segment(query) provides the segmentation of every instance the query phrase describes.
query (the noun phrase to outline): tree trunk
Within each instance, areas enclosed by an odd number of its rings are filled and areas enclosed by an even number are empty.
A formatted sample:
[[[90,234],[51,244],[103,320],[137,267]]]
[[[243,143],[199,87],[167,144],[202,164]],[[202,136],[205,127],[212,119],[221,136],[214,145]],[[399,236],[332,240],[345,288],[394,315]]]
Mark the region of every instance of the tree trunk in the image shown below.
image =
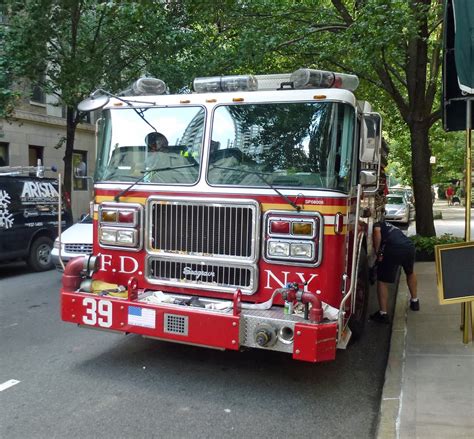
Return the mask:
[[[436,235],[433,218],[433,210],[431,190],[431,174],[430,161],[431,151],[429,145],[429,123],[426,121],[415,121],[409,124],[411,136],[412,164],[412,177],[414,193],[416,213],[416,234],[427,237]]]
[[[65,154],[63,159],[64,163],[64,173],[63,177],[64,187],[65,196],[70,198],[71,204],[67,208],[69,214],[72,219],[72,176],[73,178],[72,162],[74,146],[75,134],[77,123],[75,119],[75,110],[71,107],[67,107],[66,114],[66,145]]]

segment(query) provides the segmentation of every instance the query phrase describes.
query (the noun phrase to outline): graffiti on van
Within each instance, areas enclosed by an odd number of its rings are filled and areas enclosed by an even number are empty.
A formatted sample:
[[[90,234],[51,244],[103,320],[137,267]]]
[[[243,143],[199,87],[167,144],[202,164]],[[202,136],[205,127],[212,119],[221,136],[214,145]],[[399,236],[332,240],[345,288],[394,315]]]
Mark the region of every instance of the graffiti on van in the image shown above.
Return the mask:
[[[9,206],[11,202],[11,198],[9,194],[4,190],[0,190],[0,227],[3,227],[7,229],[13,227],[13,215],[9,211]]]

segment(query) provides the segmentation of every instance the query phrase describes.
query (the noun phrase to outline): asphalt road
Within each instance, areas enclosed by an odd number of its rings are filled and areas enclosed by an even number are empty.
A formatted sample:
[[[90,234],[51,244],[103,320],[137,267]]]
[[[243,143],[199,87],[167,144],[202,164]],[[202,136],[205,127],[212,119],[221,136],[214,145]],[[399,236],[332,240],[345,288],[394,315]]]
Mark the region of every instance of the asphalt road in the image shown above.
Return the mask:
[[[78,328],[59,320],[59,298],[60,274],[54,271],[39,274],[30,272],[21,263],[0,266],[0,438],[52,438],[272,438],[303,437],[320,438],[372,438],[375,433],[389,345],[390,327],[368,321],[364,338],[344,351],[338,351],[336,361],[317,364],[297,362],[284,354],[254,350],[242,352],[224,352],[145,339],[134,335],[126,336]],[[375,291],[371,291],[370,313],[376,308]],[[2,390],[2,384],[17,379],[17,384]]]

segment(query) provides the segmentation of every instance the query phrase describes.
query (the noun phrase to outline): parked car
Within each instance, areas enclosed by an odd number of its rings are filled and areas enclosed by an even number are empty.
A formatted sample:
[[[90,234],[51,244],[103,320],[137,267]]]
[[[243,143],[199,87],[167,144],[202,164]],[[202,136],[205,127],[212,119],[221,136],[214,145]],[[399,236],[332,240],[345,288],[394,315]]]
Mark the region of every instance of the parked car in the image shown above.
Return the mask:
[[[390,222],[394,222],[403,224],[407,224],[410,222],[411,206],[405,196],[401,194],[389,194],[386,196],[385,215],[385,219]]]
[[[34,271],[44,271],[54,268],[51,258],[53,243],[57,235],[58,221],[58,207],[59,195],[57,179],[42,178],[26,175],[21,175],[21,171],[15,171],[20,168],[0,167],[0,262],[6,262],[21,259],[25,260]],[[71,224],[69,217],[63,208],[62,215],[62,226],[66,227]]]
[[[68,261],[74,257],[92,254],[93,248],[93,232],[92,219],[90,215],[86,215],[84,218],[61,233],[61,242],[57,237],[55,241],[53,249],[51,253],[51,260],[59,271],[63,271],[63,265],[61,264],[59,252],[61,246],[61,259],[65,267]]]
[[[403,195],[406,199],[410,203],[414,204],[414,198],[413,191],[411,188],[407,187],[390,187],[389,190],[389,194]]]

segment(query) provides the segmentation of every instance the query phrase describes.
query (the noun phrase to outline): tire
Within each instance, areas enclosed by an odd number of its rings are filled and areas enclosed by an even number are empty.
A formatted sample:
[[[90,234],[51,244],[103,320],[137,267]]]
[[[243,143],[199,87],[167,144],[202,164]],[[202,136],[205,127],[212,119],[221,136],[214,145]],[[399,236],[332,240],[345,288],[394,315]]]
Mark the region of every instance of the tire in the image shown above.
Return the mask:
[[[50,238],[45,236],[41,236],[34,240],[31,246],[29,255],[27,259],[27,262],[31,269],[38,272],[49,270],[55,267],[51,258],[51,253],[53,246],[53,242]]]
[[[369,275],[367,255],[366,250],[362,247],[357,268],[358,277],[355,295],[355,307],[354,312],[351,316],[349,322],[349,327],[352,332],[352,338],[354,341],[359,339],[363,334],[367,317],[368,304],[369,298]]]

